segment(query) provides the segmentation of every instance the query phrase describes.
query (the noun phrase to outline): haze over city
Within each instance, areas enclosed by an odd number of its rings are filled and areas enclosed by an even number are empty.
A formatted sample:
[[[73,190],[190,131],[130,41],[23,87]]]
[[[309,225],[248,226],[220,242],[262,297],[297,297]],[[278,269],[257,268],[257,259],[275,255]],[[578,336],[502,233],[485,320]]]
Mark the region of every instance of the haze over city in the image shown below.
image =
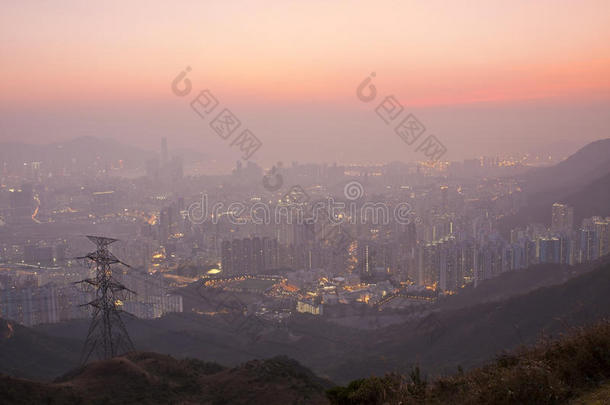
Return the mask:
[[[610,402],[610,4],[610,0],[470,1],[182,1],[82,2],[7,1],[0,8],[0,402],[8,404],[428,404],[594,404]]]

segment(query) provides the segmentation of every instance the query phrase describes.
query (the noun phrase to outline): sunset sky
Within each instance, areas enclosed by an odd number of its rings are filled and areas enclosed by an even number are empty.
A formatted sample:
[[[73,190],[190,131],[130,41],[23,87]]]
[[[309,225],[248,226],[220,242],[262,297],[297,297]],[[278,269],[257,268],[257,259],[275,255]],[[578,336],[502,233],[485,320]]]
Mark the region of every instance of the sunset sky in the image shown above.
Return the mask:
[[[564,1],[290,1],[135,1],[131,2],[37,1],[4,2],[0,7],[0,140],[48,142],[84,135],[106,136],[155,149],[161,136],[167,136],[171,146],[194,147],[237,158],[188,107],[191,97],[177,98],[169,87],[175,76],[188,65],[194,91],[208,88],[263,140],[265,152],[260,155],[261,162],[284,160],[408,160],[416,157],[373,112],[375,105],[360,102],[355,95],[356,86],[371,72],[376,72],[375,84],[381,96],[393,94],[410,111],[415,112],[428,129],[446,141],[450,159],[459,159],[479,153],[498,153],[511,143],[506,138],[522,140],[526,147],[540,147],[552,142],[584,143],[588,140],[610,137],[610,0]]]

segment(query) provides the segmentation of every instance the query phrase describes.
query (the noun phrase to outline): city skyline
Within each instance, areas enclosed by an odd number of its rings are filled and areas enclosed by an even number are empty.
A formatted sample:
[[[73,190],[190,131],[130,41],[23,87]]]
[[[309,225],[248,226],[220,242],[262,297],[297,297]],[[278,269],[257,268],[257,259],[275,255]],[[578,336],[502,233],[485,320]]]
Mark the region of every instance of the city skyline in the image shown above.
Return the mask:
[[[0,354],[0,400],[3,404],[229,404],[233,405],[576,404],[610,397],[610,0],[367,1],[277,0],[84,2],[76,0],[49,2],[32,0],[0,5]]]

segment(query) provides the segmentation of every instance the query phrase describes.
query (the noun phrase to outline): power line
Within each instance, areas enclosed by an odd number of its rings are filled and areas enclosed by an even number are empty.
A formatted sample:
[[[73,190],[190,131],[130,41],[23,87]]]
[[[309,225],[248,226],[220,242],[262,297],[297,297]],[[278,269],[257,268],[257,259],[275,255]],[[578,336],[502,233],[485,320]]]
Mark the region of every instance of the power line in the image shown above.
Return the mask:
[[[88,264],[95,267],[96,273],[94,278],[90,278],[77,282],[87,288],[93,287],[95,291],[95,299],[86,304],[92,308],[92,318],[84,346],[81,360],[83,364],[87,362],[92,354],[96,354],[99,359],[108,359],[130,351],[134,351],[134,347],[121,318],[121,311],[118,303],[124,301],[127,294],[135,293],[114,279],[110,265],[121,264],[130,267],[121,261],[108,250],[108,245],[118,240],[117,239],[94,236],[86,236],[97,246],[97,250],[78,259],[86,259]]]

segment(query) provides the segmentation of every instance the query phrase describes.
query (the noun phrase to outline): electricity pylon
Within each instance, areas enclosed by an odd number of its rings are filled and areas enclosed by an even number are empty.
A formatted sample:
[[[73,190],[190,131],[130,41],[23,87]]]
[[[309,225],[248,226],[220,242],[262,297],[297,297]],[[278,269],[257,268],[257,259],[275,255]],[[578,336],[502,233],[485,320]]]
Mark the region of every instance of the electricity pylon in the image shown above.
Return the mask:
[[[111,264],[121,264],[130,267],[118,259],[108,250],[108,246],[118,239],[95,236],[86,236],[97,246],[97,250],[79,258],[87,260],[88,264],[95,269],[95,277],[82,280],[76,283],[95,290],[95,298],[85,305],[92,307],[92,319],[84,346],[81,360],[84,365],[94,352],[99,359],[108,359],[127,352],[134,351],[134,347],[121,318],[120,304],[129,293],[135,293],[113,278]]]

